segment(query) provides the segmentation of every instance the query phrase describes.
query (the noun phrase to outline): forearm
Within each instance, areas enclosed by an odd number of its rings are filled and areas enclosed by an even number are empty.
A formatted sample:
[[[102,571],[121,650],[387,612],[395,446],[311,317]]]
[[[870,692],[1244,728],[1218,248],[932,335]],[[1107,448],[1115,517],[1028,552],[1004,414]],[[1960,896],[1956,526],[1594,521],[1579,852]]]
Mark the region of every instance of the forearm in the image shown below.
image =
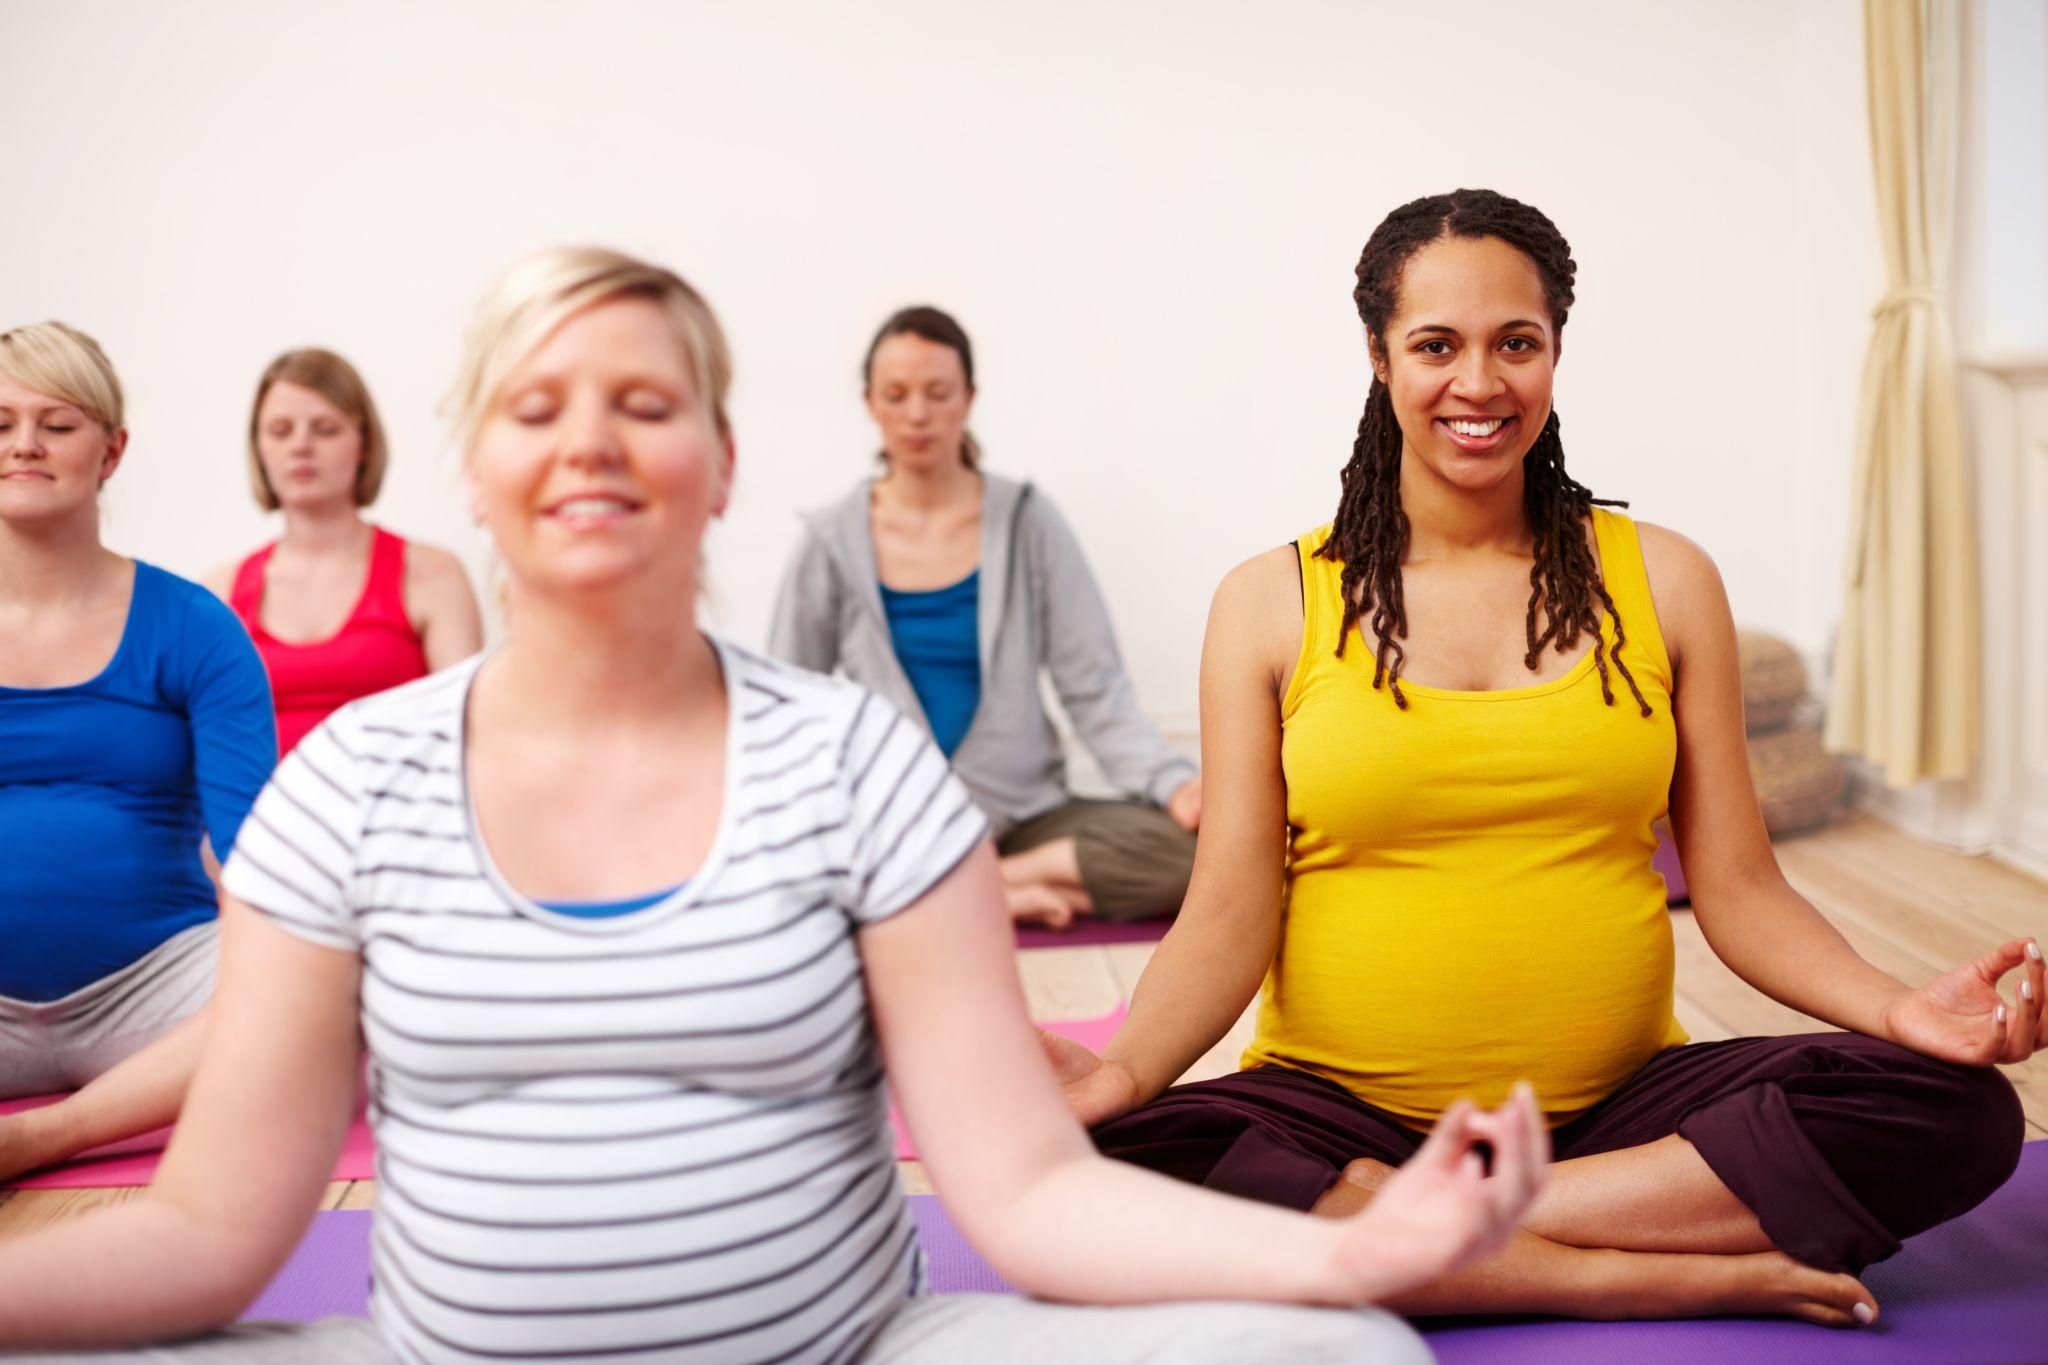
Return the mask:
[[[1886,1038],[1885,1011],[1910,988],[1866,961],[1833,925],[1779,877],[1773,877],[1730,897],[1726,903],[1695,903],[1699,924],[1713,951],[1744,981],[1778,1002],[1835,1026],[1874,1037]]]
[[[1087,686],[1076,686],[1071,677],[1054,676],[1062,706],[1105,777],[1118,790],[1162,805],[1171,792],[1198,772],[1195,762],[1172,748],[1139,705],[1129,681],[1120,674],[1111,680],[1091,679]]]
[[[1105,1061],[1121,1066],[1136,1080],[1140,1101],[1152,1098],[1170,1086],[1230,1030],[1254,996],[1278,947],[1278,907],[1263,913],[1214,908],[1206,895],[1191,899],[1172,930],[1154,952],[1133,992],[1129,1019],[1102,1054]]]
[[[153,1195],[145,1196],[0,1243],[0,1352],[30,1348],[107,1348],[188,1337],[215,1330],[234,1320],[261,1287],[266,1268],[253,1263],[245,1242]]]
[[[1407,1286],[1342,1274],[1338,1252],[1339,1224],[1187,1186],[1151,1172],[1086,1153],[1047,1165],[999,1209],[983,1210],[984,1227],[965,1228],[997,1270],[1026,1292],[1050,1299],[1107,1304],[1193,1299],[1221,1299],[1343,1304],[1370,1302]]]
[[[16,1118],[22,1155],[10,1164],[17,1170],[27,1170],[71,1157],[77,1153],[151,1132],[171,1124],[176,1119],[197,1064],[205,1034],[206,1012],[204,1008],[158,1039],[92,1081],[74,1095],[58,1103],[21,1112]]]

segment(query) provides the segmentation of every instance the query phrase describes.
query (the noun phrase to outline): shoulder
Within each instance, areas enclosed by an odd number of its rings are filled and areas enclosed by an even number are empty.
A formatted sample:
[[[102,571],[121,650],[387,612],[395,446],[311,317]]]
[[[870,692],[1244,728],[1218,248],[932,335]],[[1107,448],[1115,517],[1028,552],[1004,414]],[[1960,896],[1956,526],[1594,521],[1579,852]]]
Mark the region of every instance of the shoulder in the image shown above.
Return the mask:
[[[1013,480],[994,475],[986,475],[984,502],[988,514],[1013,514],[1021,525],[1033,528],[1051,528],[1066,529],[1068,524],[1052,496],[1043,488],[1028,481]]]
[[[461,559],[451,551],[418,541],[404,540],[405,574],[408,586],[427,593],[466,592],[470,589],[469,575]]]
[[[727,675],[729,707],[743,720],[764,719],[770,712],[787,710],[793,722],[813,715],[840,722],[857,710],[868,689],[841,677],[814,672],[762,654],[719,635],[710,635]]]
[[[135,591],[139,606],[158,621],[175,623],[175,631],[166,637],[174,642],[204,647],[224,640],[248,644],[247,633],[239,618],[221,597],[202,584],[136,559]]]
[[[764,655],[715,634],[712,639],[727,673],[728,698],[734,724],[759,724],[778,734],[794,727],[820,726],[826,734],[841,739],[840,753],[847,753],[852,735],[878,729],[886,735],[897,730],[901,714],[890,702],[860,683],[844,677],[817,673]],[[918,726],[905,726],[910,733],[920,733]]]
[[[1078,535],[1051,495],[1035,483],[1006,481],[991,482],[983,516],[1013,526],[1013,539],[1021,546],[1030,564],[1054,572],[1074,571],[1086,575],[1088,570]]]
[[[231,602],[239,578],[252,556],[246,556],[240,559],[228,561],[214,567],[205,573],[197,582],[224,603]]]
[[[479,653],[447,668],[390,689],[348,703],[334,713],[335,718],[354,730],[377,729],[411,732],[439,731],[443,737],[451,737],[459,730],[469,686],[489,653]]]
[[[1695,645],[1714,640],[1730,631],[1731,611],[1719,570],[1709,554],[1694,541],[1670,529],[1650,523],[1637,522],[1636,527],[1657,618],[1674,665]]]
[[[451,667],[388,690],[343,705],[314,730],[351,762],[395,763],[434,766],[457,745],[463,722],[463,710],[470,684],[486,656],[479,653]]]
[[[1238,564],[1226,573],[1214,594],[1212,611],[1219,616],[1275,612],[1299,614],[1301,599],[1301,579],[1298,551],[1290,542],[1262,552]]]
[[[1655,523],[1634,522],[1646,570],[1662,612],[1668,598],[1672,605],[1705,597],[1717,597],[1723,593],[1719,572],[1710,555],[1698,544],[1682,534]]]
[[[1227,667],[1240,666],[1277,681],[1285,678],[1299,653],[1304,629],[1303,582],[1296,547],[1291,543],[1274,547],[1238,564],[1223,577],[1212,599],[1205,645],[1205,669],[1211,661]]]
[[[808,530],[822,534],[834,525],[849,519],[866,519],[872,498],[873,479],[862,476],[846,493],[799,513],[800,520]]]
[[[465,576],[466,572],[460,558],[451,551],[424,542],[401,538],[404,545],[408,572],[424,576]]]
[[[830,501],[799,512],[798,517],[801,530],[794,553],[798,560],[830,559],[832,547],[856,544],[866,535],[872,498],[872,480],[863,477],[846,493]]]

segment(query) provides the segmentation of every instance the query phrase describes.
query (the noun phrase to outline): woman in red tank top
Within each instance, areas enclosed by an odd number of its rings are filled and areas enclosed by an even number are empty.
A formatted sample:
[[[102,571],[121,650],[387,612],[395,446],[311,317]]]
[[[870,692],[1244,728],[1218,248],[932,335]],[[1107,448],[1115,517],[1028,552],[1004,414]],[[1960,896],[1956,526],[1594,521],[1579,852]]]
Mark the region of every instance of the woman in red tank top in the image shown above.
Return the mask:
[[[285,353],[265,369],[250,417],[250,475],[258,505],[285,514],[283,537],[207,577],[208,586],[229,602],[249,631],[268,669],[277,713],[280,753],[286,752],[333,711],[351,700],[407,682],[475,653],[482,641],[478,605],[460,561],[444,550],[404,540],[366,521],[361,512],[377,495],[388,460],[383,433],[367,388],[353,367],[334,353],[311,348]]]

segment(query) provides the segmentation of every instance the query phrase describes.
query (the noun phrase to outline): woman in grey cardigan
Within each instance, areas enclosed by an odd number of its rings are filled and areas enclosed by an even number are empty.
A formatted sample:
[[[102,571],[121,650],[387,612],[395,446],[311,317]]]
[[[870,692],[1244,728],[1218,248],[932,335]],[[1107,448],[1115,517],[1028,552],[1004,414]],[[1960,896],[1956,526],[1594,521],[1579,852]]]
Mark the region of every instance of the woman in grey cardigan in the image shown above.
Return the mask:
[[[1187,888],[1202,800],[1195,764],[1171,750],[1141,711],[1118,653],[1108,612],[1071,529],[1042,491],[984,472],[966,420],[974,397],[972,346],[957,322],[935,307],[898,311],[877,333],[864,363],[865,399],[882,435],[884,474],[806,518],[806,534],[780,588],[769,644],[775,655],[820,672],[842,671],[925,724],[996,829],[1012,916],[1064,928],[1078,915],[1129,919],[1174,912]],[[1048,672],[1069,719],[1124,800],[1082,800],[1068,792],[1060,741],[1041,701],[1040,672]]]

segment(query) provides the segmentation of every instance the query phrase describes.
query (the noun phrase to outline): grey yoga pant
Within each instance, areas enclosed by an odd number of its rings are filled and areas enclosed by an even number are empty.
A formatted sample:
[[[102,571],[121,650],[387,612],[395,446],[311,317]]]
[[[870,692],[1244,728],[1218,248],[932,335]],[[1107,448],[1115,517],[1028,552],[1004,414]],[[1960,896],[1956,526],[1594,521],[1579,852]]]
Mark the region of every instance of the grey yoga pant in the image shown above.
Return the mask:
[[[1249,1361],[1284,1360],[1291,1365],[1427,1365],[1435,1357],[1416,1332],[1401,1319],[1378,1309],[1332,1310],[1230,1302],[1203,1302],[1111,1307],[1053,1304],[1015,1296],[963,1294],[917,1297],[893,1314],[855,1360],[861,1365],[953,1365],[968,1359],[979,1365],[1242,1365]],[[191,1342],[140,1350],[8,1357],[51,1365],[399,1365],[367,1319],[332,1318],[311,1324],[246,1324]]]
[[[165,1034],[199,1010],[212,995],[218,958],[218,921],[208,921],[178,933],[135,962],[52,1002],[28,1002],[0,996],[0,1099],[80,1088]]]

